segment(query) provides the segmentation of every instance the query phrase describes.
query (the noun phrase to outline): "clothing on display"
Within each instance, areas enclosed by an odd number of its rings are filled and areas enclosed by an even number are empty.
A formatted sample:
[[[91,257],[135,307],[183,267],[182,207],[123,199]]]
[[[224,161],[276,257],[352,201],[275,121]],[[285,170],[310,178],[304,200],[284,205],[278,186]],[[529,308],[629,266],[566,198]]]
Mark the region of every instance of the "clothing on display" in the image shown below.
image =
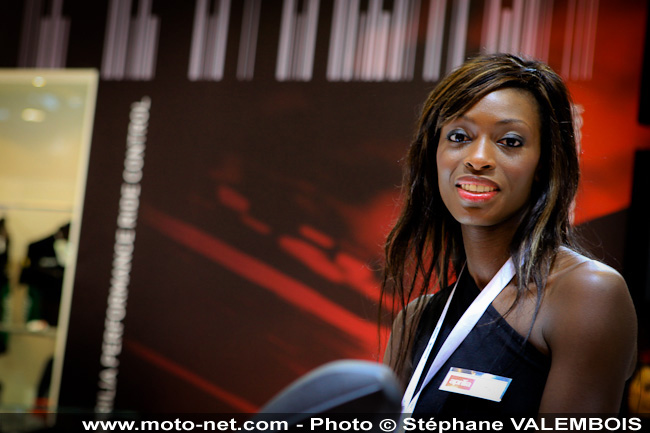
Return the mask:
[[[56,233],[29,245],[27,257],[20,278],[20,283],[28,285],[30,305],[28,309],[27,320],[44,320],[51,326],[56,326],[58,322],[58,317],[65,266],[65,252],[69,231],[69,223],[58,229]]]
[[[7,266],[8,264],[9,238],[5,223],[5,219],[3,217],[0,221],[0,323],[6,324],[9,320],[11,316],[10,311],[10,290]],[[5,332],[0,332],[0,354],[6,352],[8,334]]]

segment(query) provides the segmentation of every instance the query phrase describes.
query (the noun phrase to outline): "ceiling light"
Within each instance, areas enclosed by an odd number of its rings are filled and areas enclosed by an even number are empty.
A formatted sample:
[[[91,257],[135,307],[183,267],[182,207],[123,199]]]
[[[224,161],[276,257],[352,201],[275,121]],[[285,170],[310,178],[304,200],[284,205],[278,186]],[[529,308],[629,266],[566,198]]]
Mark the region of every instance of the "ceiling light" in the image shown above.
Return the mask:
[[[31,108],[27,108],[22,111],[21,117],[24,121],[31,122],[43,122],[45,118],[45,112],[41,110]]]
[[[33,86],[37,87],[41,87],[45,86],[46,82],[45,78],[41,76],[37,76],[33,78],[32,82]]]

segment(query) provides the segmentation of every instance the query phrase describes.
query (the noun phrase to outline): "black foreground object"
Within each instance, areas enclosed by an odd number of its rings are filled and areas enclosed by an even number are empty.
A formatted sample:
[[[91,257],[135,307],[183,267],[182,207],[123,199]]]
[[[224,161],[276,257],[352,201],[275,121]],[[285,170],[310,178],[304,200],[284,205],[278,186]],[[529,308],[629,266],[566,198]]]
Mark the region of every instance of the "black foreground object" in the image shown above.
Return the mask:
[[[379,422],[388,418],[398,421],[401,410],[402,389],[392,370],[386,366],[375,362],[352,360],[342,360],[326,364],[298,379],[282,391],[263,407],[251,420],[256,421],[266,421],[277,420],[286,421],[289,427],[304,427],[308,430],[308,425],[298,425],[306,422],[313,417],[323,415],[339,421],[350,421],[356,419],[370,421],[374,427],[372,431],[381,431],[378,426]]]

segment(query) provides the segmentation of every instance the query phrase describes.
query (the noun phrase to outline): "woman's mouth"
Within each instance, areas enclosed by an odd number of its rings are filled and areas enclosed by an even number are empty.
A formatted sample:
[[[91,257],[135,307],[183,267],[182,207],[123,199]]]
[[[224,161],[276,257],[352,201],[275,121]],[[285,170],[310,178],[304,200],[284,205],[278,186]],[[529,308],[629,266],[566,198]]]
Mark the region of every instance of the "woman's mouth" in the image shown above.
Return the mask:
[[[498,187],[482,184],[462,182],[456,185],[460,197],[466,201],[475,202],[484,202],[493,198],[499,191]]]
[[[476,193],[482,193],[489,192],[497,190],[497,188],[483,185],[469,184],[462,184],[458,186],[465,191]]]

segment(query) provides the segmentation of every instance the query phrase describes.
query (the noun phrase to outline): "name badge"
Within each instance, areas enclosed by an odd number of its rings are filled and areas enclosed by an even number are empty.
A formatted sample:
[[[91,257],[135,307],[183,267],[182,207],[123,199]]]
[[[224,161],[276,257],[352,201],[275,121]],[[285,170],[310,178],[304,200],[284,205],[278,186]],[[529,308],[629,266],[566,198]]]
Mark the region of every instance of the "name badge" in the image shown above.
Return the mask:
[[[497,402],[500,402],[508,387],[512,379],[491,374],[470,370],[451,367],[439,389],[443,391],[451,392],[489,400]]]

